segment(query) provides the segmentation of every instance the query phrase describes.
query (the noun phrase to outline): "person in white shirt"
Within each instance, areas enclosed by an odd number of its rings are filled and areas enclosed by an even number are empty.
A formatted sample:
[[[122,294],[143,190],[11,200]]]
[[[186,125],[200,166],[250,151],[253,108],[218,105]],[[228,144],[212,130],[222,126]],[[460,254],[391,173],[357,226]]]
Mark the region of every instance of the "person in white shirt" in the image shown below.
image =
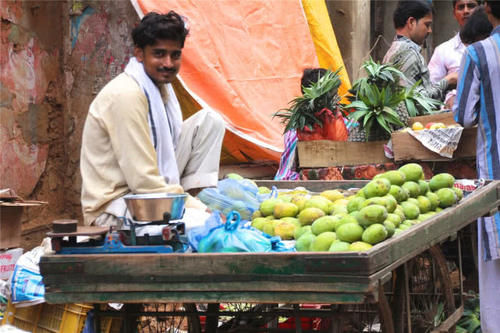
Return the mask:
[[[462,42],[458,33],[456,33],[454,37],[447,41],[437,46],[428,65],[430,76],[432,82],[438,82],[444,78],[448,74],[459,71],[462,57],[465,50],[465,46]],[[453,0],[453,13],[461,29],[474,10],[479,4],[477,0]],[[447,108],[450,109],[457,91],[453,90],[446,95],[445,102]]]

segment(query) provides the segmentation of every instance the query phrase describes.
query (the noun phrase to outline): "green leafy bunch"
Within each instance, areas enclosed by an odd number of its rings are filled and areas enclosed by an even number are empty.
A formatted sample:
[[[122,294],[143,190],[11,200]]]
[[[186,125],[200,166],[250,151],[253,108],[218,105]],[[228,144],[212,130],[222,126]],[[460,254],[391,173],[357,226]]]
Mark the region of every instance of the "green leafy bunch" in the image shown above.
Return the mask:
[[[312,129],[315,123],[322,127],[322,122],[319,118],[315,116],[315,113],[320,111],[324,108],[334,111],[340,108],[340,102],[341,98],[338,94],[338,89],[341,83],[339,75],[340,68],[334,72],[329,70],[316,81],[307,86],[302,87],[303,95],[294,98],[290,103],[290,107],[285,109],[281,109],[272,116],[278,117],[285,126],[284,133],[291,129],[295,129],[302,130],[306,127]]]
[[[421,79],[411,87],[405,90],[405,96],[404,101],[409,114],[412,117],[419,115],[431,114],[438,110],[443,103],[440,101],[423,95],[418,91],[417,87],[419,87],[421,83]]]
[[[349,92],[353,95],[349,97],[351,101],[355,100],[358,94],[366,95],[369,87],[375,85],[381,89],[389,86],[393,88],[399,87],[399,79],[404,76],[403,73],[394,67],[388,64],[381,64],[376,62],[371,58],[362,65],[362,69],[364,69],[368,76],[359,79],[355,82]]]
[[[375,85],[368,85],[358,92],[357,99],[345,107],[356,110],[348,116],[350,119],[358,121],[365,130],[367,139],[378,127],[390,134],[393,130],[393,125],[403,127],[404,125],[400,120],[398,114],[394,111],[404,99],[404,91],[394,91],[388,87],[384,87],[380,89]]]
[[[478,295],[472,291],[469,291],[465,300],[464,305],[464,311],[462,316],[457,323],[456,330],[457,333],[480,333],[481,331],[479,299]]]
[[[420,114],[428,114],[432,113],[442,104],[441,102],[423,95],[418,88],[421,84],[421,81],[416,82],[412,87],[406,88],[399,83],[406,78],[404,74],[397,68],[389,64],[381,64],[370,58],[362,66],[367,76],[359,79],[355,82],[349,92],[352,95],[348,97],[351,103],[343,108],[348,109],[354,109],[354,112],[349,115],[349,118],[358,121],[366,132],[366,138],[375,136],[380,130],[390,135],[394,129],[406,126],[401,121],[397,112],[400,111],[400,104],[404,103],[407,115],[405,117],[414,117]]]

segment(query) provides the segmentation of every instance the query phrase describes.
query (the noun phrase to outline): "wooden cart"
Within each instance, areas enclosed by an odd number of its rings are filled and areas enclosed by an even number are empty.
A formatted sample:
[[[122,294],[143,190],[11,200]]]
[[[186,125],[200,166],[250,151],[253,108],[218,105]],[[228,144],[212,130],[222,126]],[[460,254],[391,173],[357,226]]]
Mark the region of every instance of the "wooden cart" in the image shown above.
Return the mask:
[[[448,209],[390,239],[385,241],[362,253],[224,253],[204,254],[194,253],[176,254],[92,255],[48,255],[41,258],[40,267],[46,288],[46,300],[50,303],[107,303],[111,302],[132,303],[237,303],[300,304],[309,303],[332,304],[376,304],[384,332],[402,331],[405,309],[409,309],[408,281],[405,263],[428,249],[438,264],[438,273],[446,304],[447,319],[441,325],[444,331],[453,326],[461,315],[460,308],[456,311],[452,294],[447,286],[450,282],[444,258],[436,245],[452,236],[478,218],[496,211],[500,202],[499,197],[500,181],[491,181],[468,196],[457,205]],[[261,185],[275,185],[281,188],[293,188],[303,186],[312,191],[337,188],[346,189],[364,186],[365,181],[309,181],[305,182],[261,182]],[[210,315],[220,315],[217,307],[210,306],[208,311],[207,330],[215,331],[217,320],[210,320]],[[384,284],[389,281],[393,292],[392,311],[385,293]],[[187,313],[190,318],[196,318],[197,309],[191,307]],[[300,317],[299,308],[293,308],[294,316]],[[196,331],[200,325],[193,324],[191,330]],[[405,311],[408,319],[411,311]]]

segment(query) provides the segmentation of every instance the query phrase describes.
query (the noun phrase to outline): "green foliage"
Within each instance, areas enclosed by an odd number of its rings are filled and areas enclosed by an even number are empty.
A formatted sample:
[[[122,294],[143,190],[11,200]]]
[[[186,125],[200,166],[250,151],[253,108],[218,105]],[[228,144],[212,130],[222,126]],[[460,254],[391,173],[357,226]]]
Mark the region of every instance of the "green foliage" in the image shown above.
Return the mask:
[[[405,91],[405,102],[409,115],[412,117],[419,115],[431,114],[439,110],[440,106],[443,105],[441,101],[424,96],[416,89],[421,83],[421,81],[418,81],[411,87]]]
[[[464,307],[464,312],[462,316],[457,323],[456,330],[457,333],[461,332],[464,333],[479,333],[481,332],[479,297],[475,292],[469,291],[468,296],[465,300]]]
[[[348,116],[350,119],[358,121],[365,130],[367,139],[373,132],[380,128],[384,131],[390,134],[393,130],[393,124],[401,127],[405,125],[400,120],[395,110],[400,103],[404,100],[404,90],[394,91],[387,86],[380,89],[375,84],[367,84],[362,90],[358,91],[357,99],[344,108],[352,109],[356,110]]]
[[[354,83],[350,91],[353,96],[350,97],[351,101],[356,99],[358,92],[365,96],[370,86],[375,85],[381,89],[390,86],[392,87],[399,84],[400,77],[403,77],[403,73],[394,67],[388,64],[381,64],[374,61],[371,58],[362,65],[362,67],[367,74],[367,77],[360,78]]]
[[[420,114],[429,114],[437,110],[442,103],[434,99],[429,98],[421,94],[417,88],[421,85],[421,80],[408,88],[403,87],[400,82],[406,78],[401,71],[389,64],[381,64],[370,59],[361,66],[368,75],[357,80],[350,91],[351,95],[349,98],[351,103],[344,108],[356,110],[349,117],[360,122],[366,133],[367,138],[381,130],[389,134],[397,127],[404,126],[395,112],[399,104],[404,102],[410,116],[414,117]]]
[[[322,126],[321,120],[315,116],[316,112],[320,111],[324,108],[334,111],[340,108],[340,98],[338,95],[338,89],[341,83],[339,75],[340,68],[334,72],[329,71],[318,79],[319,80],[307,87],[303,87],[303,95],[295,98],[290,103],[290,108],[280,110],[272,116],[281,118],[281,122],[286,125],[284,131],[285,132],[291,129],[298,129],[302,130],[306,127],[312,129],[314,124],[318,124]]]

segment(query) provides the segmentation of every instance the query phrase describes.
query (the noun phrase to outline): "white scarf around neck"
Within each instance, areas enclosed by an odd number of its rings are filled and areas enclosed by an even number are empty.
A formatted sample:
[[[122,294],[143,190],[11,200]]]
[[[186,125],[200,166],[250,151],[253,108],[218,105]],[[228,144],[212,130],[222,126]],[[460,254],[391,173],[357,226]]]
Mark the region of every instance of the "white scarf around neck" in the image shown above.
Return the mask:
[[[148,100],[149,108],[149,113],[148,120],[150,128],[151,139],[157,154],[159,172],[164,178],[167,184],[180,184],[180,178],[175,155],[175,149],[179,139],[182,126],[182,114],[179,103],[171,84],[166,84],[166,88],[168,95],[167,103],[164,104],[158,87],[145,72],[143,64],[134,57],[132,57],[126,67],[125,72],[137,81],[139,85],[144,91]]]

